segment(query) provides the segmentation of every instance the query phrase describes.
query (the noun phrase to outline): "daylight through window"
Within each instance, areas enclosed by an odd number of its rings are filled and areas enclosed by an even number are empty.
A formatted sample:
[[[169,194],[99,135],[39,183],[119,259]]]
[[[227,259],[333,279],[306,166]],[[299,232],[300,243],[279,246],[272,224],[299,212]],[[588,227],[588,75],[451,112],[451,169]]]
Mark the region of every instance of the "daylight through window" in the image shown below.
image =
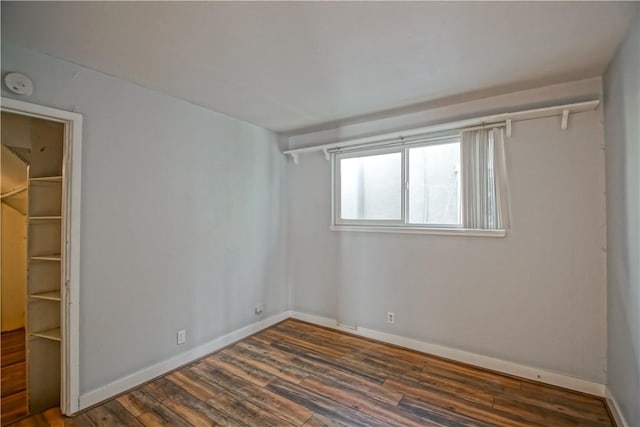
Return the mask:
[[[332,157],[334,174],[334,227],[338,229],[342,226],[371,226],[395,228],[428,229],[466,229],[499,230],[503,228],[501,205],[506,199],[506,192],[502,191],[497,179],[504,174],[495,174],[495,167],[503,163],[496,156],[503,153],[501,130],[482,130],[475,132],[467,132],[442,139],[389,147],[360,149],[333,153]]]

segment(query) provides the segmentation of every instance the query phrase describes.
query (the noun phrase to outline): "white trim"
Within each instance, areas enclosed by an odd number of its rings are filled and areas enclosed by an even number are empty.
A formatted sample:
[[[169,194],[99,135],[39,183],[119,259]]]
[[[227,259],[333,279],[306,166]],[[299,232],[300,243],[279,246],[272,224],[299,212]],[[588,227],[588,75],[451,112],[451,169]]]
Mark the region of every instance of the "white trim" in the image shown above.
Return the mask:
[[[506,230],[502,229],[498,230],[470,229],[460,228],[415,227],[405,226],[368,226],[346,225],[333,225],[329,227],[331,231],[346,231],[367,232],[388,233],[411,234],[440,235],[444,236],[446,235],[478,237],[506,237]]]
[[[537,368],[444,346],[421,341],[397,335],[365,328],[359,326],[355,329],[339,327],[336,320],[320,316],[307,314],[295,311],[289,311],[292,318],[323,326],[410,349],[445,358],[499,372],[523,378],[586,393],[601,397],[605,396],[605,385],[557,373],[547,371]]]
[[[226,334],[175,356],[171,358],[128,375],[115,381],[88,392],[80,396],[80,410],[85,409],[128,390],[187,364],[197,359],[201,358],[284,320],[290,317],[290,311],[284,311]]]
[[[605,396],[607,404],[612,416],[614,419],[617,427],[632,427],[626,420],[618,404],[609,387],[607,386],[605,389]]]
[[[442,123],[411,129],[351,139],[337,141],[330,143],[287,150],[282,153],[291,156],[296,164],[300,154],[312,152],[329,150],[357,145],[373,144],[394,141],[401,142],[408,139],[425,137],[435,133],[459,130],[470,127],[490,125],[509,122],[510,132],[514,122],[556,116],[568,117],[569,113],[576,113],[595,110],[599,106],[600,100],[589,101],[518,111],[507,112],[451,122]],[[311,134],[298,135],[289,137],[289,143],[301,137],[308,139]]]
[[[82,114],[77,113],[30,103],[10,98],[4,97],[0,99],[2,110],[32,117],[45,119],[58,122],[65,122],[78,120],[82,121]]]
[[[605,395],[604,385],[511,362],[400,336],[360,327],[350,327],[339,325],[335,319],[288,310],[241,328],[166,360],[126,376],[120,379],[86,393],[80,396],[80,410],[90,407],[185,365],[289,318],[297,319],[325,327],[418,351],[519,377],[587,393],[601,397]],[[619,424],[620,427],[627,427],[627,424]]]
[[[63,275],[61,288],[63,313],[62,320],[63,335],[62,354],[61,409],[63,414],[70,415],[78,411],[79,401],[79,328],[80,262],[81,179],[82,143],[82,127],[83,119],[81,114],[25,102],[9,98],[2,98],[0,102],[2,111],[59,122],[65,124],[65,153],[64,157],[63,208],[66,213],[67,221],[64,225],[65,242],[63,259],[68,263],[63,268]]]

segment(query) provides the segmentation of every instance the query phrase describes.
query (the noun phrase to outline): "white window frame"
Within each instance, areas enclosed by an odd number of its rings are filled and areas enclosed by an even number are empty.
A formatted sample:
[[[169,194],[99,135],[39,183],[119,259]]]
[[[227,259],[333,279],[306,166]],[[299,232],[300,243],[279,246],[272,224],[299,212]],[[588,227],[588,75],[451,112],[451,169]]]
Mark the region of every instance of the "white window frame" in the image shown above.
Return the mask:
[[[443,138],[436,138],[429,140],[424,140],[384,147],[369,147],[340,151],[331,152],[331,224],[330,229],[334,231],[353,231],[414,234],[459,235],[489,237],[502,237],[506,235],[506,230],[466,229],[461,224],[424,224],[410,223],[408,219],[409,205],[409,149],[457,142],[461,142],[461,135],[457,133]],[[341,199],[340,160],[349,158],[364,157],[392,153],[400,153],[402,158],[401,163],[401,220],[374,220],[360,219],[354,220],[341,218]],[[463,172],[461,168],[459,180],[463,179]],[[459,191],[460,203],[462,203],[462,195]]]
[[[389,226],[401,226],[405,224],[406,207],[406,194],[407,196],[405,177],[405,173],[407,165],[405,157],[406,156],[404,148],[400,146],[392,147],[352,151],[344,153],[334,154],[332,160],[334,166],[336,186],[333,188],[335,196],[334,201],[334,224],[339,225],[366,225]],[[401,195],[401,219],[395,220],[342,219],[340,213],[341,203],[340,166],[339,168],[340,160],[352,158],[360,158],[395,153],[400,153],[401,157],[401,178],[399,183]]]

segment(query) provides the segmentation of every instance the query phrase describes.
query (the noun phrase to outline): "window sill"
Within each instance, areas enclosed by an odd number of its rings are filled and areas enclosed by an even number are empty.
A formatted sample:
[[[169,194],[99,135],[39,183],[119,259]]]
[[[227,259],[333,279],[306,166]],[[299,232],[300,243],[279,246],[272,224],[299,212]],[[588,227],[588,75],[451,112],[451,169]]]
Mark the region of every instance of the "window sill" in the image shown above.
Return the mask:
[[[369,226],[347,225],[331,225],[329,230],[336,231],[346,231],[369,232],[388,233],[411,234],[440,235],[460,236],[481,237],[506,237],[506,230],[502,229],[498,230],[472,229],[456,228],[437,228],[394,226]]]

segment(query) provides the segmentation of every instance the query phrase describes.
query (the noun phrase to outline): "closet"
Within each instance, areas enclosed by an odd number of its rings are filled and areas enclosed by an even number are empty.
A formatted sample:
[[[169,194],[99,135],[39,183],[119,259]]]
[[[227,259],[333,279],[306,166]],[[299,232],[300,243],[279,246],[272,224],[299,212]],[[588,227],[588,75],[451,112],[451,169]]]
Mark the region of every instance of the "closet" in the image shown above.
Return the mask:
[[[62,275],[64,266],[63,243],[65,220],[63,205],[64,124],[2,112],[2,156],[17,156],[27,164],[24,188],[11,189],[2,183],[3,203],[16,195],[8,195],[13,191],[20,191],[25,213],[25,235],[26,239],[24,300],[25,350],[25,395],[27,412],[31,414],[60,405],[61,383],[61,355],[64,336],[62,332]],[[17,305],[21,298],[14,298]]]

